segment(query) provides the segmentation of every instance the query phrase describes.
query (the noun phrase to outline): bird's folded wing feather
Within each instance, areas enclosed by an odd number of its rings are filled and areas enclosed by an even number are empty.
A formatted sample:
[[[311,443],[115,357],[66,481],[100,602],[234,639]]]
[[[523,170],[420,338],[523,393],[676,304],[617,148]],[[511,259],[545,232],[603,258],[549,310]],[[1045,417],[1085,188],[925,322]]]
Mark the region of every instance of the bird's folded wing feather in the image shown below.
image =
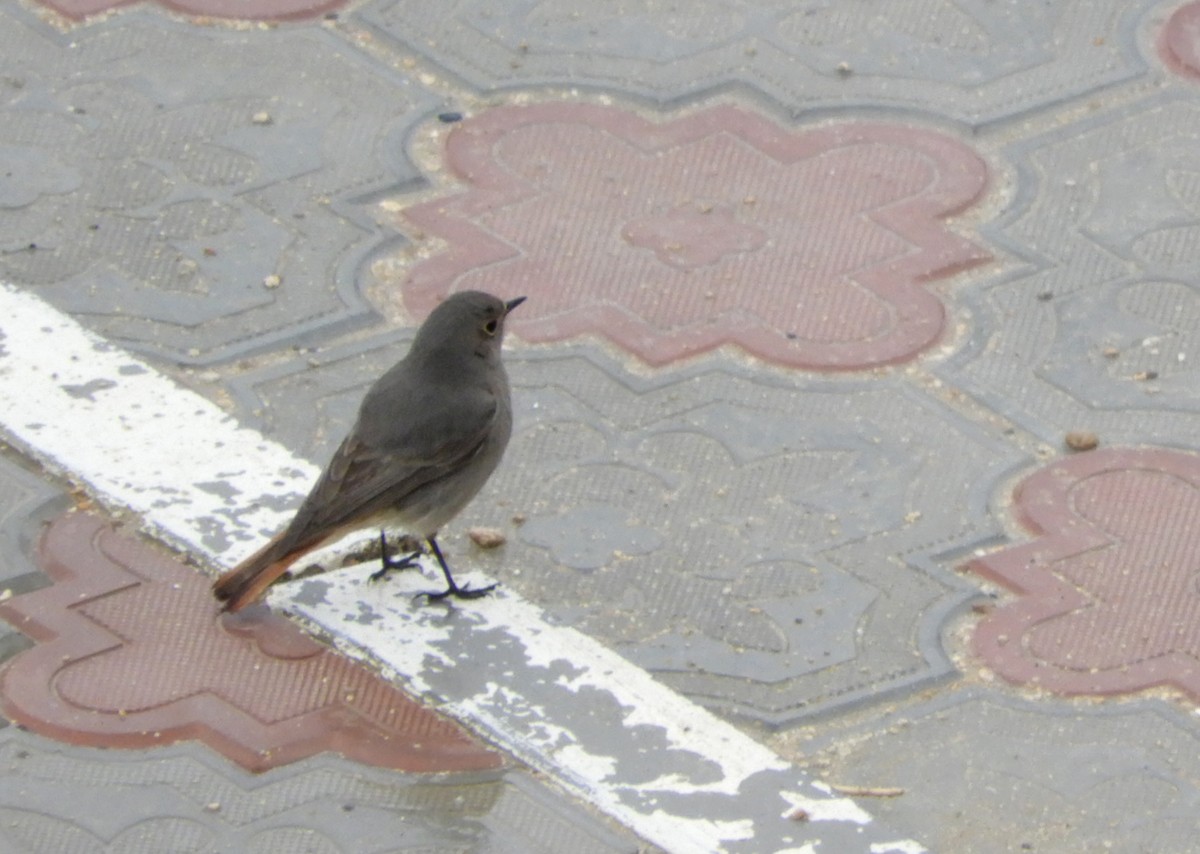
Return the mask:
[[[479,451],[487,437],[498,409],[495,396],[482,389],[477,393],[434,397],[434,403],[417,395],[392,401],[397,416],[389,423],[378,410],[368,412],[369,400],[364,403],[365,417],[345,439],[285,533],[283,548],[301,548],[314,538],[395,505],[413,491],[457,471],[464,461]]]

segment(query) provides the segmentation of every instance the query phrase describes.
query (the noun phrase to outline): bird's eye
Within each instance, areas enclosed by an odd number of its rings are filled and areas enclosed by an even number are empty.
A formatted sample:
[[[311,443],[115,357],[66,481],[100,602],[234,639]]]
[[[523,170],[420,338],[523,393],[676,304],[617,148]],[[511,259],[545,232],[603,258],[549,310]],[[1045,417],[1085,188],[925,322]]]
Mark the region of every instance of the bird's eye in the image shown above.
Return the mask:
[[[497,333],[499,326],[499,320],[493,319],[486,322],[482,327],[485,334],[489,336],[493,336]]]

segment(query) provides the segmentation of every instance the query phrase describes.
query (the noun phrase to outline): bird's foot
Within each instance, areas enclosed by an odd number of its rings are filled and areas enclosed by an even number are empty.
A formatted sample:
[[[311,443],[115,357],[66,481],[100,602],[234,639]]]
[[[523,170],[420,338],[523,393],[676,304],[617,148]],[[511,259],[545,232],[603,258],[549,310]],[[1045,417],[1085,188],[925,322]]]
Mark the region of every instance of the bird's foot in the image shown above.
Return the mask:
[[[414,598],[426,597],[431,602],[440,601],[449,597],[471,600],[485,596],[498,586],[495,582],[483,588],[471,589],[469,583],[461,586],[453,584],[443,591],[437,592],[424,592],[417,594]]]
[[[425,597],[431,602],[439,601],[451,596],[458,599],[475,599],[485,596],[498,585],[494,583],[480,589],[471,589],[469,584],[465,584],[460,587],[455,581],[434,536],[430,536],[425,540],[438,561],[447,583],[447,589],[439,592],[424,592],[417,594],[416,598]]]
[[[384,580],[391,572],[418,567],[417,559],[424,553],[418,549],[401,558],[392,557],[388,555],[385,533],[380,531],[380,569],[368,576],[368,582],[376,582]]]
[[[417,560],[423,552],[415,551],[400,559],[389,558],[382,562],[381,568],[368,576],[368,582],[377,582],[383,580],[392,572],[419,567]]]

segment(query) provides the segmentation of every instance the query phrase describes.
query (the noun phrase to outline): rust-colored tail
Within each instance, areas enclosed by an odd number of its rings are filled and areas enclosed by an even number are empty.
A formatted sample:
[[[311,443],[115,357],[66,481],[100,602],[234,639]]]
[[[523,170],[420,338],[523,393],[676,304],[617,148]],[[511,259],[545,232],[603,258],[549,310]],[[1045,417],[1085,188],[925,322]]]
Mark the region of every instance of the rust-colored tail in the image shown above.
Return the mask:
[[[223,611],[237,611],[259,599],[270,585],[283,575],[290,566],[304,554],[312,550],[312,546],[287,552],[280,547],[283,533],[275,537],[259,550],[232,569],[221,575],[213,584],[213,595],[223,603]]]

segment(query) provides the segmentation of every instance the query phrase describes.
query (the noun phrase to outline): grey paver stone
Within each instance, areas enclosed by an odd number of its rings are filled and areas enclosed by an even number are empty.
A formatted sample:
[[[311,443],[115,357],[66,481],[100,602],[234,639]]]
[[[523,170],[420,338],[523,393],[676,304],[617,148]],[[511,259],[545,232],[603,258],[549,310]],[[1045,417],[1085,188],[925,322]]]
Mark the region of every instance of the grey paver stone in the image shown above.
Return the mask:
[[[0,150],[15,167],[0,179],[0,278],[27,287],[123,345],[177,362],[198,364],[310,340],[376,320],[360,289],[369,262],[401,236],[373,222],[371,204],[382,194],[419,181],[405,154],[406,133],[439,103],[419,85],[366,58],[320,27],[247,31],[183,25],[152,13],[126,13],[64,37],[5,7],[0,14]]]
[[[49,482],[47,478],[18,464],[16,453],[0,451],[0,591],[6,591],[5,595],[15,595],[42,587],[48,582],[32,561],[32,547],[44,523],[67,507],[68,499],[57,486]],[[0,663],[30,645],[30,641],[23,634],[0,621]],[[0,720],[0,727],[7,722]]]
[[[824,732],[798,749],[802,761],[817,767],[824,778],[840,785],[903,790],[900,796],[869,799],[873,813],[896,828],[922,831],[930,850],[996,854],[1028,851],[1043,852],[1146,851],[1183,853],[1194,850],[1197,810],[1200,806],[1200,767],[1196,721],[1165,702],[1153,700],[1106,706],[1027,701],[978,687],[948,692],[932,700],[878,718],[862,726]]]
[[[619,5],[519,0],[501,7],[483,0],[466,0],[430,7],[402,0],[380,0],[358,13],[381,33],[426,56],[479,89],[582,85],[632,93],[667,106],[732,86],[757,92],[793,111],[873,105],[949,115],[968,124],[984,124],[1066,100],[1144,74],[1145,64],[1134,41],[1137,27],[1152,2],[1006,3],[899,0],[883,4],[862,0],[799,3],[711,0],[683,5],[637,2]]]
[[[975,318],[970,341],[939,370],[947,382],[972,390],[989,406],[1056,446],[1072,430],[1093,430],[1104,444],[1193,444],[1200,399],[1196,377],[1200,353],[1195,321],[1200,317],[1200,294],[1194,280],[1200,222],[1200,163],[1193,142],[1200,133],[1200,107],[1168,94],[1129,109],[1098,115],[1010,147],[1006,153],[1018,166],[1018,192],[1007,214],[982,228],[987,236],[1022,259],[1017,268],[963,291]]]
[[[0,733],[0,773],[6,781],[0,799],[0,846],[6,851],[53,854],[66,851],[325,852],[561,852],[636,851],[638,842],[624,831],[614,831],[581,809],[568,804],[520,771],[442,776],[391,774],[325,755],[254,776],[193,743],[145,751],[108,751],[59,745],[10,727]]]

